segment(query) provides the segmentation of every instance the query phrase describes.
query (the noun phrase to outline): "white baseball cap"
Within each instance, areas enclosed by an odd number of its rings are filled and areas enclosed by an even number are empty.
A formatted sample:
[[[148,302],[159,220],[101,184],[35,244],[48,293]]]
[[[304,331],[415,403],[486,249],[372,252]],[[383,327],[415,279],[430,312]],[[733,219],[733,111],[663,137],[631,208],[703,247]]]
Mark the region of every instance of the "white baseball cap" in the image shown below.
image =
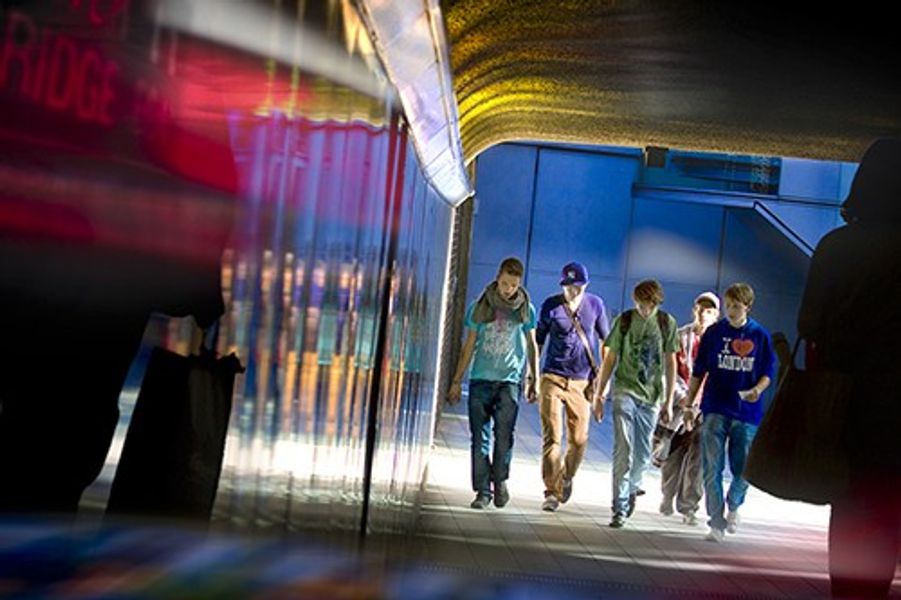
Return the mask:
[[[695,299],[695,304],[702,300],[707,300],[713,303],[714,307],[718,310],[720,309],[720,301],[717,295],[709,290],[698,295]]]

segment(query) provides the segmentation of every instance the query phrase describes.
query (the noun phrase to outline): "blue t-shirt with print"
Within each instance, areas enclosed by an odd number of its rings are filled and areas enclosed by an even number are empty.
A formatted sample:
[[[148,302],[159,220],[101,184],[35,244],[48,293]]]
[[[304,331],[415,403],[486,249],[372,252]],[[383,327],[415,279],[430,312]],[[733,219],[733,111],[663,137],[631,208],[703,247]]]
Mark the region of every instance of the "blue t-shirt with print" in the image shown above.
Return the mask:
[[[487,323],[475,323],[472,319],[475,302],[468,307],[465,318],[465,327],[476,332],[476,341],[470,379],[492,381],[519,383],[526,363],[527,355],[525,333],[536,328],[536,311],[533,305],[529,304],[528,318],[526,322],[520,322],[510,310],[500,308],[495,310],[495,320]]]
[[[737,392],[750,389],[764,376],[774,378],[775,356],[769,332],[750,317],[742,328],[735,328],[725,318],[708,328],[701,339],[692,374],[700,379],[706,372],[707,378],[704,388],[701,406],[703,414],[719,414],[758,426],[763,416],[763,401],[748,402],[741,399]]]

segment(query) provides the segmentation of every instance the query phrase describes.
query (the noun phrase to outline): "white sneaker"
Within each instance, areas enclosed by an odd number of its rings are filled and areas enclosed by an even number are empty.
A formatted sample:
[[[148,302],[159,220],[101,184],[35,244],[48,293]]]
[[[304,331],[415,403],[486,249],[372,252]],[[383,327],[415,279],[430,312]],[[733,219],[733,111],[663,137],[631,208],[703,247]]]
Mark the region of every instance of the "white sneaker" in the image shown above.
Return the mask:
[[[559,506],[559,502],[557,498],[552,495],[548,495],[545,499],[542,505],[542,510],[548,512],[555,512]]]
[[[692,526],[696,526],[698,524],[698,520],[696,515],[694,512],[690,512],[682,515],[682,520],[683,524]]]
[[[727,521],[726,531],[731,534],[735,534],[737,532],[740,521],[740,516],[737,510],[735,511],[729,511],[727,515],[726,521]]]
[[[711,528],[705,538],[708,541],[716,542],[718,543],[724,541],[725,538],[725,534],[723,530],[714,528]]]

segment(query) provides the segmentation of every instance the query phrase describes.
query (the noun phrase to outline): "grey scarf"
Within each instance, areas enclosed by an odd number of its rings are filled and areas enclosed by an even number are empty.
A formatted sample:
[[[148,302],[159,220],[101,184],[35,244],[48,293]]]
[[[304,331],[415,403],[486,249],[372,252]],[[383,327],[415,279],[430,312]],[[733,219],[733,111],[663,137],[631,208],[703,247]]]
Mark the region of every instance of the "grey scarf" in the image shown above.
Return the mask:
[[[486,323],[493,322],[496,317],[496,309],[505,309],[511,311],[515,318],[522,323],[528,321],[530,300],[528,294],[523,287],[519,287],[513,297],[508,300],[501,297],[497,290],[497,282],[495,281],[487,286],[476,302],[472,316],[473,323]]]

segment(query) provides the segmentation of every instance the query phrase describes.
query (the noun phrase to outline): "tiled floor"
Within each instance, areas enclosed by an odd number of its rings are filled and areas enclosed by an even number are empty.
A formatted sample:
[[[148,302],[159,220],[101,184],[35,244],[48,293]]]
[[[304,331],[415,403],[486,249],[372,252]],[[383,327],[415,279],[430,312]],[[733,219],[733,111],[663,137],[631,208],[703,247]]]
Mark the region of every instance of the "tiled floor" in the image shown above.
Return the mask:
[[[705,541],[706,526],[684,526],[678,516],[665,517],[656,511],[660,502],[659,472],[652,468],[645,480],[646,495],[640,498],[637,510],[624,529],[616,530],[607,527],[610,516],[610,458],[612,450],[612,427],[608,418],[600,425],[592,424],[589,452],[575,482],[573,498],[556,513],[541,512],[542,486],[540,475],[540,426],[536,406],[521,405],[509,488],[513,500],[503,509],[474,510],[467,507],[473,496],[469,480],[469,431],[462,404],[446,410],[439,424],[419,531],[412,550],[416,557],[438,569],[496,577],[517,578],[591,591],[603,597],[746,597],[795,598],[828,596],[826,538],[827,508],[779,500],[752,488],[742,509],[741,530],[721,544]],[[896,578],[893,591],[901,597],[901,582]]]
[[[413,574],[399,578],[413,586],[427,585],[435,598],[617,598],[820,598],[828,595],[826,543],[827,508],[782,501],[751,488],[743,510],[741,530],[721,544],[704,541],[706,526],[683,526],[678,516],[664,517],[658,513],[660,478],[656,468],[648,473],[637,510],[623,530],[609,529],[612,428],[609,420],[591,426],[589,450],[577,478],[572,499],[555,514],[540,511],[543,487],[540,475],[540,428],[537,406],[521,404],[509,488],[513,499],[504,509],[470,510],[471,497],[468,423],[463,402],[455,407],[444,407],[430,461],[428,482],[417,535],[370,540],[367,544],[377,563],[387,558],[391,568],[387,573]],[[91,508],[100,515],[107,491],[98,487]],[[892,597],[901,598],[901,579],[896,575]],[[407,597],[406,591],[384,597]]]

